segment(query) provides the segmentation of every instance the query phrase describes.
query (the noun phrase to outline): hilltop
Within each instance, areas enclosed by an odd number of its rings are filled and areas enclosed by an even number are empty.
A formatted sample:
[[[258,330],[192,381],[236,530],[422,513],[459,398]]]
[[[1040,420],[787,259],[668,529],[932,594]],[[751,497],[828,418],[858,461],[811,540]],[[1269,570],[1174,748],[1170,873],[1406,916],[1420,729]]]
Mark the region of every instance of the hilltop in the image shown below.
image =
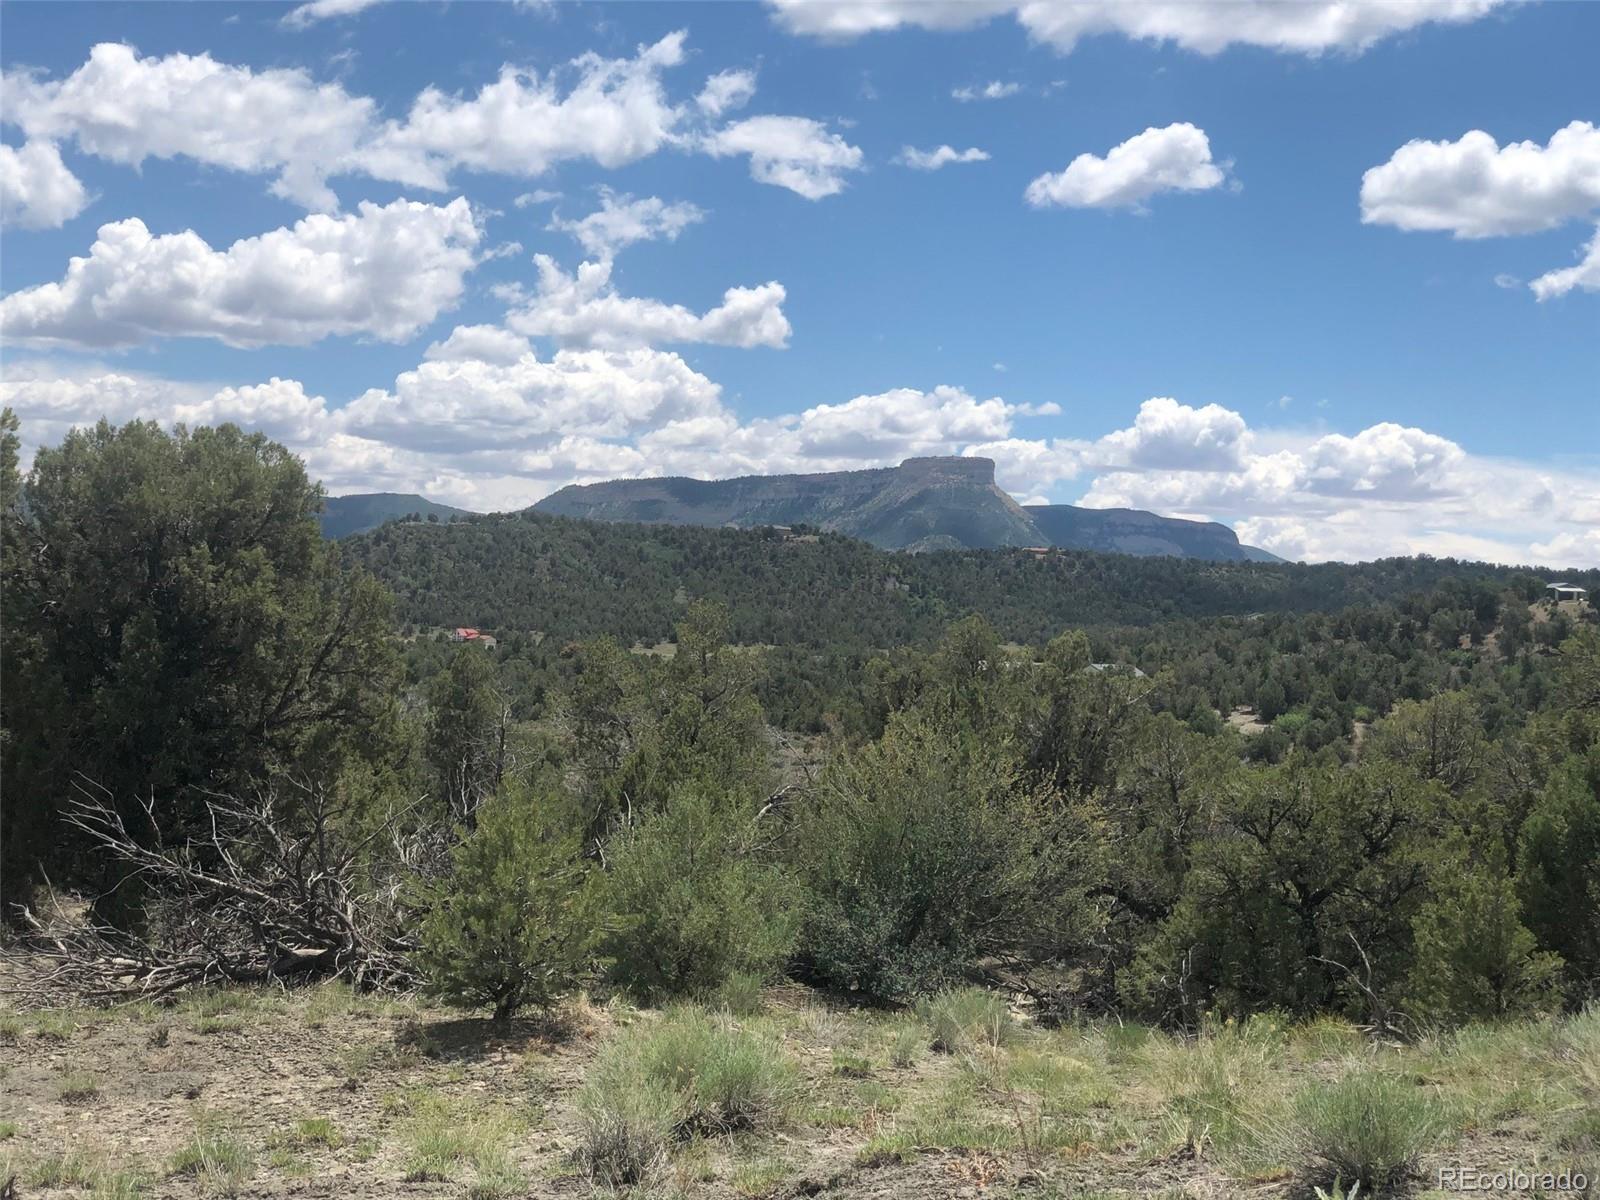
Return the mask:
[[[466,510],[434,502],[416,494],[372,493],[326,497],[319,521],[324,537],[336,539],[367,531],[392,520],[414,517],[425,519],[432,517],[440,521],[475,515]]]

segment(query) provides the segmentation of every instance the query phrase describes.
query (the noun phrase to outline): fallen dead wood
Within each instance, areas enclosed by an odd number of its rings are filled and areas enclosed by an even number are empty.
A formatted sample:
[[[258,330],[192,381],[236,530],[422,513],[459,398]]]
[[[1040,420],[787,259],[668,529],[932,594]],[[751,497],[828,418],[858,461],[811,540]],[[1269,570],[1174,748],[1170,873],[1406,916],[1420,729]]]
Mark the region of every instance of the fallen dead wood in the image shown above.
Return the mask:
[[[354,838],[348,813],[327,787],[287,780],[248,799],[219,795],[206,798],[202,822],[182,843],[168,846],[157,832],[137,837],[107,791],[83,780],[65,819],[126,871],[123,881],[141,888],[143,919],[137,931],[108,925],[86,914],[20,912],[23,935],[18,944],[1,952],[12,966],[2,990],[36,1003],[51,995],[104,1003],[156,999],[196,986],[344,978],[361,990],[407,988],[417,981],[408,961],[403,880],[426,869],[440,850],[418,834],[401,832],[414,804]],[[135,824],[143,829],[160,830],[153,800],[145,800]]]

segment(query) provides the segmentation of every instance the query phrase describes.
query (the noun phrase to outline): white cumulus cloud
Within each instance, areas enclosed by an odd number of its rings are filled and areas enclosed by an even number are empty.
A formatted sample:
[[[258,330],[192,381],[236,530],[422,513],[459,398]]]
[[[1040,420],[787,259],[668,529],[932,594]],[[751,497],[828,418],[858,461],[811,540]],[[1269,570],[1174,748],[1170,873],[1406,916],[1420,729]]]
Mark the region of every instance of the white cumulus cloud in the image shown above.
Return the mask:
[[[1331,434],[1314,441],[1304,455],[1306,487],[1321,494],[1346,497],[1363,496],[1389,500],[1411,500],[1454,493],[1460,486],[1459,468],[1467,457],[1461,447],[1445,438],[1417,429],[1386,422],[1367,428],[1353,437]]]
[[[990,155],[980,148],[974,147],[959,151],[947,144],[942,144],[933,150],[925,151],[906,145],[896,160],[899,164],[923,171],[935,171],[947,165],[989,161]]]
[[[1127,0],[771,0],[780,24],[794,32],[838,39],[908,27],[942,30],[972,28],[1006,13],[1015,17],[1032,38],[1066,54],[1087,36],[1114,34],[1145,41],[1170,43],[1204,54],[1215,54],[1233,45],[1255,46],[1285,52],[1315,55],[1332,51],[1359,52],[1387,37],[1430,23],[1458,23],[1479,19],[1504,0],[1303,0],[1294,4],[1272,0],[1151,0],[1132,4]]]
[[[447,452],[544,449],[567,438],[628,438],[667,423],[719,410],[719,388],[671,353],[638,347],[627,351],[563,349],[546,362],[530,352],[511,362],[454,359],[429,361],[399,375],[391,389],[368,390],[340,412],[340,431],[417,450],[436,446]]]
[[[618,168],[669,148],[751,156],[755,178],[791,187],[812,198],[839,190],[841,173],[859,166],[860,153],[811,120],[769,115],[707,135],[705,124],[748,102],[756,89],[753,71],[721,71],[707,78],[692,102],[669,97],[666,74],[686,63],[685,34],[677,30],[627,56],[610,58],[591,52],[543,73],[510,63],[477,90],[455,93],[429,86],[399,116],[385,117],[374,100],[295,68],[254,68],[221,63],[206,53],[144,57],[125,43],[101,43],[80,67],[60,79],[29,70],[11,70],[0,83],[0,118],[41,143],[74,143],[81,152],[135,168],[148,159],[184,158],[238,172],[273,176],[272,192],[311,210],[336,212],[340,203],[328,180],[356,175],[436,192],[450,189],[453,173],[463,170],[532,178],[570,161],[589,161],[606,168]],[[317,0],[291,12],[286,20],[295,26],[355,10],[360,0]]]
[[[1600,527],[1583,531],[1568,531],[1557,534],[1547,541],[1534,543],[1532,548],[1539,562],[1560,566],[1586,566],[1600,563]]]
[[[275,68],[259,71],[219,63],[206,54],[142,58],[127,44],[103,43],[93,47],[88,61],[64,79],[53,81],[25,72],[10,72],[1,84],[5,122],[21,127],[30,138],[73,140],[84,153],[134,167],[149,158],[188,157],[210,165],[255,174],[277,173],[272,191],[312,209],[336,209],[337,203],[325,181],[328,175],[347,168],[354,150],[371,134],[377,108],[370,99],[349,95],[339,84],[317,84],[304,70]]]
[[[192,426],[231,423],[266,433],[275,439],[295,446],[311,446],[333,433],[326,399],[320,396],[309,395],[300,382],[274,376],[265,384],[222,388],[203,401],[178,405],[174,414],[176,419]]]
[[[1396,151],[1386,163],[1368,170],[1363,177],[1361,195],[1362,221],[1416,231],[1446,231],[1461,239],[1537,233],[1586,215],[1600,205],[1600,128],[1586,121],[1573,121],[1541,145],[1530,140],[1501,145],[1489,133],[1474,129],[1455,141],[1413,140]]]
[[[0,334],[22,344],[92,347],[125,347],[158,337],[211,337],[235,346],[311,343],[331,335],[364,334],[393,342],[407,339],[461,299],[464,275],[473,267],[481,231],[469,205],[461,197],[442,207],[400,200],[383,207],[368,202],[347,216],[310,215],[295,224],[215,250],[193,231],[155,236],[137,217],[103,225],[87,256],[72,259],[63,280],[14,292],[0,301]]]
[[[564,161],[586,158],[611,169],[653,154],[674,138],[682,113],[666,96],[661,73],[685,61],[684,35],[680,30],[640,49],[634,58],[607,59],[591,52],[574,60],[575,83],[565,90],[554,73],[543,75],[510,66],[503,67],[498,79],[469,98],[427,88],[416,98],[403,122],[387,122],[351,161],[373,177],[439,189],[447,188],[449,173],[456,168],[533,177]]]
[[[1095,454],[1104,464],[1166,470],[1231,470],[1241,465],[1249,446],[1249,431],[1241,415],[1214,403],[1195,409],[1166,396],[1143,401],[1132,427],[1106,435],[1095,444]]]
[[[753,72],[746,70],[726,70],[709,77],[696,99],[696,106],[704,113],[713,118],[718,117],[729,111],[743,107],[754,95],[756,88],[756,80]]]
[[[635,242],[658,239],[673,240],[687,227],[704,220],[705,212],[690,202],[669,203],[657,197],[636,198],[601,188],[601,208],[580,219],[553,218],[548,228],[574,237],[588,253],[598,258],[610,258],[619,250]]]
[[[507,325],[517,333],[551,338],[561,345],[617,349],[673,343],[707,343],[749,348],[759,346],[784,348],[792,329],[782,311],[786,291],[778,282],[726,289],[721,305],[698,314],[683,306],[648,298],[626,297],[618,294],[611,282],[612,264],[606,260],[582,263],[574,274],[567,274],[547,255],[535,256],[539,277],[537,291],[507,315]]]
[[[960,388],[940,386],[926,391],[906,387],[858,397],[836,405],[816,405],[788,424],[798,451],[808,459],[841,459],[876,462],[931,453],[947,453],[957,444],[1003,437],[1009,431],[1016,407],[998,398],[978,400]]]
[[[970,102],[984,100],[996,100],[1010,97],[1021,91],[1021,84],[996,80],[982,84],[961,86],[952,90],[951,96],[959,102]]]
[[[729,125],[707,136],[701,143],[705,152],[715,157],[749,156],[751,174],[757,181],[783,187],[813,201],[839,193],[845,186],[845,173],[859,169],[863,161],[862,151],[811,118],[766,115],[748,118]]]
[[[1115,147],[1104,158],[1090,153],[1079,154],[1062,172],[1038,176],[1027,186],[1026,199],[1034,207],[1140,207],[1154,195],[1168,191],[1203,191],[1221,186],[1227,177],[1224,167],[1213,162],[1209,140],[1204,131],[1185,121],[1160,128],[1150,128]]]
[[[1595,233],[1586,246],[1583,258],[1574,266],[1550,271],[1531,281],[1529,285],[1540,302],[1566,294],[1575,289],[1586,291],[1600,291],[1600,226],[1596,226]]]
[[[1079,502],[1092,507],[1132,507],[1170,514],[1198,514],[1232,520],[1242,540],[1291,558],[1356,560],[1399,554],[1431,553],[1518,563],[1562,561],[1553,549],[1588,546],[1589,532],[1600,525],[1600,477],[1476,455],[1446,437],[1397,423],[1381,423],[1351,434],[1248,430],[1239,414],[1215,405],[1208,423],[1197,409],[1161,400],[1162,426],[1174,429],[1224,428],[1232,430],[1231,449],[1221,455],[1198,439],[1187,454],[1188,437],[1166,438],[1164,451],[1141,462],[1138,455],[1114,453],[1140,441],[1138,421],[1083,448],[1082,460],[1093,477]]]
[[[25,229],[57,228],[80,213],[88,205],[89,197],[81,182],[65,165],[56,146],[48,141],[35,139],[27,142],[20,150],[0,143],[0,214],[6,223]]]
[[[496,325],[480,324],[455,327],[447,338],[429,345],[423,356],[429,360],[478,360],[497,365],[510,365],[531,352],[533,348],[527,338]]]
[[[355,15],[382,2],[382,0],[311,0],[297,6],[284,16],[281,24],[292,29],[303,29],[325,20]]]

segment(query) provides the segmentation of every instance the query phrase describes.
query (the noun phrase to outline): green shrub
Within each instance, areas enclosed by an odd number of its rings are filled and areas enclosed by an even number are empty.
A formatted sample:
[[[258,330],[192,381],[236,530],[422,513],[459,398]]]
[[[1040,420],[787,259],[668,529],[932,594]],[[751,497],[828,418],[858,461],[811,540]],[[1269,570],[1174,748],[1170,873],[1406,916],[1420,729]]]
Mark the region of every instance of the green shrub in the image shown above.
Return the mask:
[[[547,1008],[579,982],[590,962],[595,933],[585,869],[580,860],[578,838],[553,828],[545,806],[526,794],[512,794],[492,800],[479,810],[476,830],[453,850],[452,872],[444,881],[422,890],[421,899],[430,908],[422,926],[419,960],[430,991],[447,1002],[464,1007],[491,1005],[496,1023],[504,1023],[522,1007]]]
[[[794,1099],[798,1074],[774,1039],[740,1028],[726,1015],[690,1008],[669,1009],[658,1021],[624,1029],[602,1050],[577,1098],[581,1132],[575,1158],[591,1179],[611,1187],[641,1182],[665,1160],[670,1143],[693,1136],[769,1127],[782,1123]]]
[[[871,1138],[857,1153],[855,1159],[856,1164],[864,1168],[873,1169],[905,1163],[915,1158],[919,1148],[916,1139],[910,1134],[896,1131],[889,1133],[880,1133]]]
[[[1560,953],[1573,981],[1592,981],[1600,977],[1600,747],[1594,748],[1585,760],[1574,756],[1562,763],[1538,798],[1519,833],[1518,887],[1527,925],[1544,949]]]
[[[929,1030],[931,1048],[946,1053],[967,1053],[980,1049],[996,1049],[1015,1039],[1016,1027],[1004,998],[998,994],[981,988],[971,987],[945,991],[918,1004],[916,1012]]]
[[[856,1079],[869,1079],[873,1070],[871,1060],[857,1052],[836,1048],[832,1054],[832,1073],[837,1076]]]
[[[1139,1053],[1151,1040],[1154,1032],[1150,1026],[1140,1023],[1117,1020],[1107,1022],[1099,1027],[1108,1057],[1114,1061],[1128,1060]]]
[[[71,1010],[47,1010],[35,1014],[34,1036],[41,1040],[51,1042],[62,1042],[68,1040],[81,1024],[81,1015]]]
[[[1361,1069],[1330,1084],[1314,1084],[1301,1093],[1294,1108],[1293,1139],[1307,1182],[1315,1186],[1359,1186],[1365,1195],[1380,1194],[1399,1187],[1414,1170],[1420,1155],[1442,1133],[1442,1122],[1435,1102],[1411,1083],[1379,1072]]]
[[[1275,1008],[1300,1017],[1334,1009],[1349,992],[1349,975],[1336,962],[1364,970],[1349,939],[1354,933],[1375,981],[1400,980],[1412,960],[1412,922],[1426,895],[1416,884],[1424,855],[1437,853],[1436,828],[1445,798],[1438,784],[1422,784],[1405,769],[1383,760],[1347,769],[1334,762],[1296,754],[1280,766],[1235,770],[1216,791],[1207,834],[1193,844],[1177,901],[1134,951],[1133,962],[1117,976],[1122,999],[1143,1016],[1192,1025],[1202,1014],[1241,1017]]]
[[[1415,952],[1407,990],[1410,1009],[1415,1016],[1448,1023],[1525,1016],[1559,1007],[1560,957],[1537,950],[1534,936],[1520,923],[1518,904],[1511,879],[1491,869],[1465,866],[1450,871],[1435,887],[1434,894],[1414,921]]]
[[[41,1188],[83,1188],[95,1200],[133,1200],[147,1191],[147,1179],[137,1172],[109,1167],[99,1157],[73,1151],[50,1155],[33,1163],[25,1176],[27,1182]],[[11,1176],[7,1162],[0,1158],[0,1181]]]
[[[955,983],[974,960],[992,951],[1028,945],[1038,929],[1063,930],[1072,927],[1071,888],[1045,885],[1052,848],[1068,841],[1045,838],[1046,803],[1026,784],[1007,753],[914,713],[894,722],[881,740],[831,762],[810,805],[797,815],[795,842],[809,896],[798,953],[803,967],[818,980],[877,1001],[901,1001]]]
[[[796,894],[787,874],[759,857],[757,823],[750,805],[718,795],[709,787],[687,786],[676,789],[664,808],[620,829],[606,847],[605,906],[614,927],[601,943],[613,983],[647,1002],[717,992],[735,974],[767,978],[788,955],[794,943]]]

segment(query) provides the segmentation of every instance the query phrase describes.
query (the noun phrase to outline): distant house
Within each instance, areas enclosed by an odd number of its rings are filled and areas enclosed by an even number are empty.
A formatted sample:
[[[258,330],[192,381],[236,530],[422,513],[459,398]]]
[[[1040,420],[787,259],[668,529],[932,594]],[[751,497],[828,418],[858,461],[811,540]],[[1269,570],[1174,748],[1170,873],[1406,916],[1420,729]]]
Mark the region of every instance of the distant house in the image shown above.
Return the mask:
[[[475,641],[481,637],[480,631],[474,628],[466,627],[457,627],[452,636],[452,640],[458,642]]]
[[[1130,664],[1118,663],[1094,662],[1088,664],[1087,670],[1097,673],[1127,674],[1137,678],[1146,678],[1146,673],[1136,666]]]
[[[1581,601],[1586,599],[1586,589],[1579,586],[1563,583],[1551,583],[1546,586],[1546,591],[1549,598],[1559,601]]]

